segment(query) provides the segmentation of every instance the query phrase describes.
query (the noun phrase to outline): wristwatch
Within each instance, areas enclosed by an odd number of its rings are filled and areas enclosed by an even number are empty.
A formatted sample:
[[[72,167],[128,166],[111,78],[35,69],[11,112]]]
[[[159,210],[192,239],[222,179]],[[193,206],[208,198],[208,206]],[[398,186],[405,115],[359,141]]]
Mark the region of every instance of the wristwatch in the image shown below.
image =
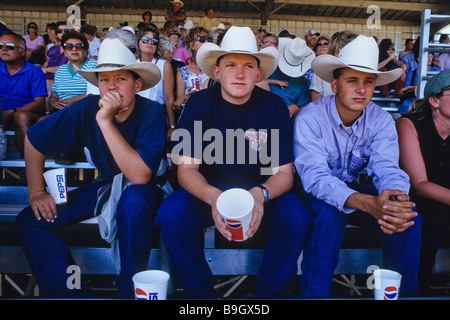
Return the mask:
[[[175,129],[175,125],[170,125],[170,127],[171,129]]]
[[[270,199],[270,193],[268,189],[264,186],[262,184],[260,185],[256,186],[262,189],[262,190],[265,201],[266,202],[268,202]]]

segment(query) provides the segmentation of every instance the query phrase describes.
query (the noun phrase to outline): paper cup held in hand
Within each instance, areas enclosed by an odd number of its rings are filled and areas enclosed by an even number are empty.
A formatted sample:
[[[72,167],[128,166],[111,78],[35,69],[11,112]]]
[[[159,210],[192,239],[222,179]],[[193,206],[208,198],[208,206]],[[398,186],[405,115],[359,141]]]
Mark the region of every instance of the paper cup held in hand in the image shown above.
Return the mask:
[[[46,171],[43,175],[47,184],[50,193],[55,200],[56,204],[59,204],[67,202],[67,189],[65,175],[65,168],[58,168],[52,170]]]
[[[249,238],[248,237],[247,233],[252,216],[254,204],[254,198],[248,191],[238,188],[232,188],[222,193],[217,200],[216,206],[223,218],[227,226],[227,229],[231,232],[233,241],[243,241]]]
[[[375,296],[375,300],[398,300],[401,280],[402,276],[397,272],[389,270],[383,269],[378,269],[373,272],[374,276],[374,280],[375,288],[374,292]]]
[[[136,300],[166,300],[167,294],[168,284],[170,277],[168,273],[160,270],[147,270],[138,273],[134,275],[132,279],[134,283],[135,297]]]

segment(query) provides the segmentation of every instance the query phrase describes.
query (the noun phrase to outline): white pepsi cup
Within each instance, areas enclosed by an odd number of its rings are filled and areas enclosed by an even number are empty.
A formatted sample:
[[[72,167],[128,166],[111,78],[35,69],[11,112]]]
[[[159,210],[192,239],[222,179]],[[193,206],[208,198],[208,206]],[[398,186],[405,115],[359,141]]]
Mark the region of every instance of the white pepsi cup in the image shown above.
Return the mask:
[[[43,175],[48,187],[49,192],[55,200],[55,204],[61,204],[67,202],[67,188],[65,176],[65,168],[59,168],[55,169],[46,171]]]
[[[385,269],[378,269],[373,271],[375,288],[374,292],[375,300],[398,300],[401,280],[402,276],[397,272]]]
[[[132,279],[134,284],[135,296],[135,300],[166,300],[168,288],[168,284],[170,276],[167,272],[160,270],[147,270],[138,273],[134,275]]]

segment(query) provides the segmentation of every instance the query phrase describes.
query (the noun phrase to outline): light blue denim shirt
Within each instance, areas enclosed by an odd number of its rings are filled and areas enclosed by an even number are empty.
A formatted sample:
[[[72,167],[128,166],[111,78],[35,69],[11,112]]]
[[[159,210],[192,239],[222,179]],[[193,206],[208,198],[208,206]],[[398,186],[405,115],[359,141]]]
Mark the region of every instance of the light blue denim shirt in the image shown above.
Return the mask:
[[[360,116],[351,127],[344,127],[336,108],[334,95],[319,99],[309,104],[297,115],[294,126],[294,146],[295,166],[301,178],[305,191],[347,213],[354,212],[352,208],[344,207],[345,202],[350,195],[356,191],[347,186],[347,183],[355,181],[362,169],[367,168],[368,175],[372,177],[375,186],[379,192],[389,188],[409,192],[410,185],[408,176],[398,165],[399,155],[398,140],[394,122],[390,114],[372,102],[365,108]]]

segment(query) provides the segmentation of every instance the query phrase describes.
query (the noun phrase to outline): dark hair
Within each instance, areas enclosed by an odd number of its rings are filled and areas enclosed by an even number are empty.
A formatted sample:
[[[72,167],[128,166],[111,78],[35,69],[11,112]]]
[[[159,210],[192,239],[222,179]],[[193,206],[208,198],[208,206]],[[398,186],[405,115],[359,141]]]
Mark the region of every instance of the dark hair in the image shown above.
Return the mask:
[[[392,40],[390,38],[386,38],[381,41],[378,46],[379,50],[379,62],[386,60],[388,57],[387,51],[393,44]]]
[[[409,38],[405,40],[405,44],[406,46],[409,42],[414,41],[413,39]]]
[[[142,14],[142,19],[144,20],[145,15],[149,14],[150,16],[150,22],[152,19],[152,13],[148,10],[146,11]]]
[[[36,23],[35,22],[31,22],[27,24],[27,33],[29,34],[28,28],[29,29],[31,25],[36,25],[34,26],[38,27]]]
[[[319,44],[319,41],[324,40],[326,40],[328,43],[329,46],[330,41],[329,37],[325,36],[321,35],[323,36],[319,36],[315,45],[313,49],[314,53],[317,49]]]
[[[81,33],[85,33],[90,35],[94,35],[95,36],[96,31],[97,33],[97,28],[94,26],[88,24],[84,24],[81,28],[80,31]]]
[[[153,35],[154,39],[158,39],[159,41],[159,34],[160,36],[158,29],[155,28],[149,25],[145,25],[138,30],[136,34],[137,42],[137,47],[139,51],[139,42],[142,37],[147,33],[149,32],[153,33]],[[157,49],[154,55],[156,58],[160,58],[158,51],[159,43],[158,44]]]
[[[89,47],[89,43],[85,36],[81,33],[76,31],[71,31],[64,34],[61,40],[61,46],[63,47],[66,41],[70,39],[77,39],[81,41],[83,45],[83,49],[87,51],[88,51]]]
[[[273,37],[277,40],[276,41],[277,46],[279,42],[279,38],[278,36],[271,33],[265,33],[263,36],[262,41],[268,37]]]
[[[205,11],[205,15],[207,15],[208,11],[212,9],[214,10],[214,8],[210,7],[206,7]]]

